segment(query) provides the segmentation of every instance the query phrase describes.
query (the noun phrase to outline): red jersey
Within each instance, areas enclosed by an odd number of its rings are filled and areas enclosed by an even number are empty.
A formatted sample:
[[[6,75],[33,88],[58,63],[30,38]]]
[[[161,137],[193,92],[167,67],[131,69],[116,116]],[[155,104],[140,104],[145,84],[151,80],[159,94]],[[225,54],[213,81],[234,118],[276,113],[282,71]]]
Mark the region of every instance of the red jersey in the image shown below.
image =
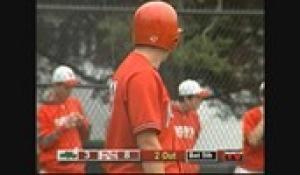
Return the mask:
[[[173,104],[172,109],[173,117],[169,124],[167,128],[163,130],[160,136],[162,138],[164,147],[168,147],[168,149],[175,151],[184,151],[188,149],[193,149],[194,146],[198,138],[200,131],[200,121],[198,115],[196,111],[191,111],[185,112],[181,111],[177,105]],[[182,162],[168,162],[166,165],[166,173],[195,173],[199,172],[199,163],[187,163],[180,161]]]
[[[136,142],[136,135],[140,132],[150,129],[154,129],[159,133],[165,125],[167,118],[169,103],[169,96],[162,80],[157,70],[153,68],[146,58],[142,55],[135,52],[131,52],[118,68],[113,77],[113,83],[111,87],[112,91],[111,98],[111,114],[107,132],[105,147],[107,149],[138,149]],[[140,163],[104,163],[104,167],[108,173],[118,173],[122,172],[139,173],[143,173],[142,164]]]
[[[78,129],[73,128],[67,130],[63,132],[55,142],[49,148],[45,148],[39,145],[39,152],[38,159],[40,168],[48,172],[57,172],[84,173],[84,169],[85,165],[84,163],[70,163],[58,162],[56,159],[56,154],[57,150],[61,149],[65,149],[82,148],[81,138]],[[79,100],[73,97],[69,97],[65,102],[58,104],[43,104],[39,107],[37,117],[39,128],[38,136],[41,137],[46,136],[53,133],[56,128],[55,123],[63,117],[68,117],[70,113],[74,112],[78,112],[83,115],[83,111]],[[88,128],[88,121],[86,117],[84,123],[85,128]]]
[[[244,144],[243,151],[244,155],[243,156],[243,160],[240,165],[243,168],[254,171],[263,171],[264,169],[264,144],[260,145],[256,147],[251,146],[248,142],[247,139],[244,139]],[[248,136],[250,132],[252,132],[258,124],[262,118],[262,111],[260,107],[255,107],[246,112],[245,113],[243,117],[243,130],[244,138]]]

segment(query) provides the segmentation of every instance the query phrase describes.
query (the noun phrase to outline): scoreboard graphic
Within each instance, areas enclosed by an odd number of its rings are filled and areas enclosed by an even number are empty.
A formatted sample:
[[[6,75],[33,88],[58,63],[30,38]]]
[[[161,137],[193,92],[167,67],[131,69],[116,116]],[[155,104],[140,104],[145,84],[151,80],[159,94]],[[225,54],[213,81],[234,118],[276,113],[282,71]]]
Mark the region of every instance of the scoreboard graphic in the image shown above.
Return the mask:
[[[238,150],[227,150],[209,151],[197,150],[175,151],[153,151],[134,149],[68,149],[64,150],[59,150],[57,153],[57,161],[89,161],[112,162],[130,162],[153,161],[174,161],[197,162],[212,162],[235,161],[241,161],[243,157],[242,151]]]

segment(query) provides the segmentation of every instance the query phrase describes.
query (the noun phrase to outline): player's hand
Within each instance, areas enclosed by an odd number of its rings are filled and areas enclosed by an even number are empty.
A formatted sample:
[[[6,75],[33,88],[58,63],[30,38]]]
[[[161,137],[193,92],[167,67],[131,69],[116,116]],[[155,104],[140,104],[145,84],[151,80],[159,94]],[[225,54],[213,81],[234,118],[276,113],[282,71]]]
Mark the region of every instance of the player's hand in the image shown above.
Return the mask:
[[[71,113],[71,117],[74,125],[77,127],[77,126],[81,126],[83,124],[84,120],[84,116],[77,112],[73,112],[75,113]]]
[[[69,116],[63,116],[65,117],[61,117],[55,120],[55,124],[57,128],[68,129],[75,127],[76,127],[77,119],[75,117]]]

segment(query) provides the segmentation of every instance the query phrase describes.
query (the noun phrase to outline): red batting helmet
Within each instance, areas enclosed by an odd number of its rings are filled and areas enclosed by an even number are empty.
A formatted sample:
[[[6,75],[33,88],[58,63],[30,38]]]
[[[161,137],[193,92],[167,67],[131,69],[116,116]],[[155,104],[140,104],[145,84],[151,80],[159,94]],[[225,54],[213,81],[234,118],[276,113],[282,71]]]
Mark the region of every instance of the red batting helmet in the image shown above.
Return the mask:
[[[148,2],[139,7],[136,11],[134,16],[133,33],[133,41],[135,45],[148,45],[153,46],[164,49],[170,51],[176,46],[178,41],[181,30],[178,26],[177,14],[174,8],[166,2],[155,1],[153,2]]]

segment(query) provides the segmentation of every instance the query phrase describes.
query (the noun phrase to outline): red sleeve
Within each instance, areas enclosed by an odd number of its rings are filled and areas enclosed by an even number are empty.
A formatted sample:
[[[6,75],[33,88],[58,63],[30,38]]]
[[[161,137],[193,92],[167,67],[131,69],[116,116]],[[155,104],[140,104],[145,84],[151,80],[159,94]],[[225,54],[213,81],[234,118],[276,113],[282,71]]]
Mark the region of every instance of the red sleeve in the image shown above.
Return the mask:
[[[127,92],[128,112],[129,116],[133,129],[133,133],[136,134],[144,130],[153,129],[160,132],[162,125],[162,117],[160,112],[161,110],[159,104],[158,87],[157,82],[153,74],[150,70],[149,72],[143,72],[136,75],[128,81],[128,87]]]
[[[49,116],[49,111],[47,111],[47,107],[43,106],[41,106],[38,111],[37,117],[38,127],[39,125],[38,130],[38,137],[44,136],[49,134],[54,131],[53,121],[50,120],[48,116]]]

